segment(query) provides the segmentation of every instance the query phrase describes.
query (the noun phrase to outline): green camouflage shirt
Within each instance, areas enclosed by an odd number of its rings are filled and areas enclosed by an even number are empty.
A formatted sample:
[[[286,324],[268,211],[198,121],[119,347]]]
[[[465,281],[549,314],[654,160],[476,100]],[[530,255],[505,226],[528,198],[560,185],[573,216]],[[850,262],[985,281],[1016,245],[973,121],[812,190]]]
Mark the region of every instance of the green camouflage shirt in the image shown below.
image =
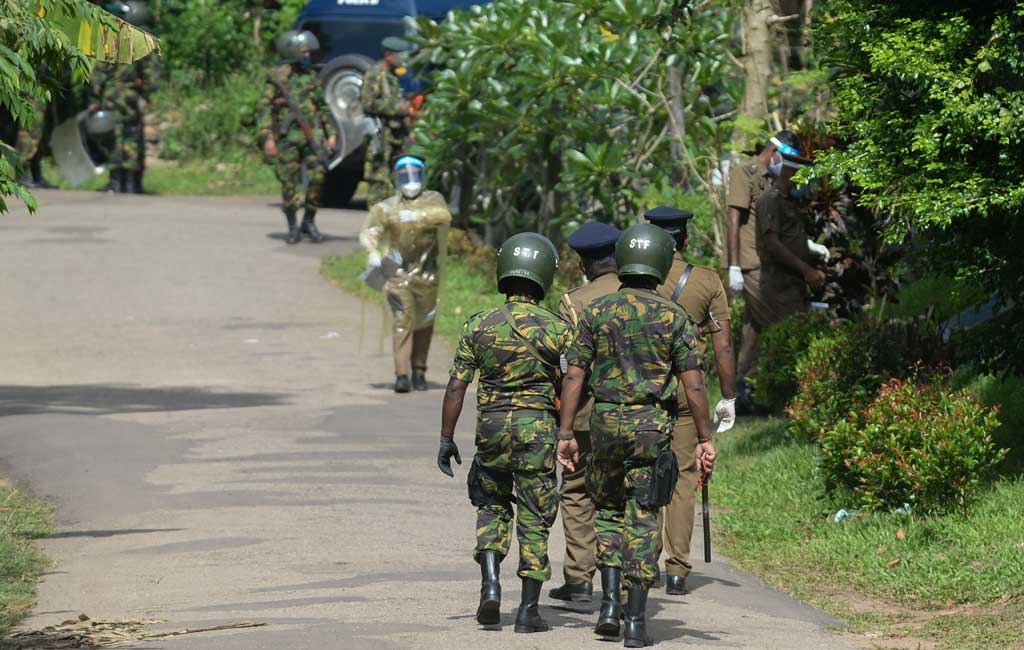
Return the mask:
[[[516,297],[505,305],[513,317],[520,332],[532,342],[539,353],[547,360],[546,364],[534,357],[522,340],[514,333],[498,308],[475,314],[467,320],[455,355],[451,377],[470,383],[479,371],[478,410],[482,412],[521,409],[554,410],[555,388],[561,356],[571,339],[570,326],[559,317],[525,297]]]
[[[408,111],[403,106],[402,92],[397,76],[377,63],[368,69],[364,76],[360,99],[365,115],[380,118],[384,132],[384,136],[400,145],[408,129]]]
[[[575,340],[566,354],[568,364],[590,371],[588,386],[596,402],[630,405],[669,403],[676,398],[677,382],[676,376],[684,370],[699,368],[695,328],[682,307],[675,309],[650,291],[641,289],[621,289],[617,292],[595,299],[585,310],[581,318]]]
[[[307,142],[293,112],[279,86],[283,86],[309,126],[315,138],[325,140],[330,133],[328,129],[333,127],[333,116],[324,98],[321,83],[312,69],[301,70],[289,64],[283,64],[274,69],[270,74],[259,103],[258,120],[262,142],[269,138],[282,139],[299,144]]]

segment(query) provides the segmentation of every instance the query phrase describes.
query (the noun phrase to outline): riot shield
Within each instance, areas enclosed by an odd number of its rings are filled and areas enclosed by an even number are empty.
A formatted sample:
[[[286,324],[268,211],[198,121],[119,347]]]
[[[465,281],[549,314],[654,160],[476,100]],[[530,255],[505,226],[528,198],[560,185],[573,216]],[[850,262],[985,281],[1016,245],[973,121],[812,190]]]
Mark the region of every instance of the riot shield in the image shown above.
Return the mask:
[[[105,171],[106,159],[98,160],[97,147],[90,144],[85,121],[89,118],[89,111],[82,111],[75,116],[54,128],[50,142],[51,149],[63,177],[73,186],[77,186]]]

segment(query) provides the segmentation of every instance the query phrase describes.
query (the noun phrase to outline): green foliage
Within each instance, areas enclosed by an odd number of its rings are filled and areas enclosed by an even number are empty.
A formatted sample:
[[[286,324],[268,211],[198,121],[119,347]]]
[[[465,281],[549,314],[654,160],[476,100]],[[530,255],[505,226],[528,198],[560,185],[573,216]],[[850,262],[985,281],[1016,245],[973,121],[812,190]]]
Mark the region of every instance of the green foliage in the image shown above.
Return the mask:
[[[165,0],[161,5],[161,36],[164,47],[166,69],[177,83],[214,84],[237,71],[246,69],[261,60],[263,41],[254,36],[254,3],[247,0]]]
[[[256,140],[256,117],[258,100],[266,82],[267,69],[254,65],[223,76],[216,84],[200,88],[179,78],[172,78],[155,93],[152,105],[162,118],[161,145],[161,157],[171,159],[225,158],[231,157],[241,151],[258,152]]]
[[[978,374],[973,367],[964,367],[954,374],[951,383],[956,388],[968,388],[986,406],[999,409],[1000,426],[992,436],[997,447],[1010,449],[1006,460],[1001,469],[1006,475],[1017,475],[1024,474],[1024,400],[1019,399],[1024,393],[1024,378],[1007,373],[989,374]]]
[[[1024,87],[1019,83],[1024,69],[1024,13],[1019,2],[966,3],[941,0],[924,4],[911,0],[880,3],[867,0],[828,0],[816,28],[815,45],[834,72],[835,132],[848,146],[818,154],[814,173],[848,179],[862,189],[857,201],[892,217],[882,227],[890,243],[910,238],[917,247],[915,263],[924,271],[967,279],[1012,306],[1006,322],[1020,322],[1024,305],[1024,258],[1019,253],[1024,237],[1024,223],[1019,217],[1024,202]],[[1024,368],[1024,341],[1019,327],[1001,326],[981,334],[990,345],[978,348],[993,365]]]
[[[721,144],[728,140],[730,125],[717,111],[737,94],[728,57],[737,23],[731,7],[706,7],[694,15],[682,2],[666,7],[641,1],[566,3],[542,0],[529,3],[495,3],[456,14],[439,26],[421,18],[417,65],[432,67],[430,95],[416,127],[418,149],[462,189],[459,215],[483,226],[488,243],[495,244],[508,232],[527,228],[558,237],[569,223],[600,213],[621,225],[632,223],[646,201],[644,193],[652,181],[677,176],[682,156],[673,157],[673,143],[682,147],[692,168],[709,178],[718,161]],[[670,124],[670,81],[680,78],[679,101],[685,124]],[[669,13],[679,19],[669,24],[662,19]]]
[[[890,377],[906,374],[907,361],[901,357],[902,350],[893,336],[883,328],[869,322],[855,324],[848,323],[837,325],[811,341],[796,362],[797,392],[787,410],[790,417],[789,429],[800,439],[811,441],[818,439],[852,411],[859,411],[870,403],[879,387]]]
[[[755,571],[770,584],[778,585],[845,617],[851,614],[846,596],[848,588],[868,597],[901,603],[914,608],[948,607],[948,601],[978,605],[998,603],[1003,596],[1018,597],[1024,592],[1024,558],[1020,551],[1020,513],[1024,507],[1024,480],[1002,480],[980,491],[968,515],[957,512],[926,516],[913,509],[909,515],[892,512],[863,512],[835,524],[833,516],[837,509],[851,504],[826,499],[821,473],[816,471],[817,447],[809,444],[779,443],[784,422],[775,420],[741,420],[736,429],[716,440],[720,452],[711,493],[717,547],[740,566]],[[957,610],[949,617],[952,623],[942,624],[942,617],[928,618],[926,625],[916,627],[914,636],[934,637],[946,649],[1009,647],[1024,640],[1024,630],[1017,621],[1001,631],[987,630],[994,645],[961,643],[963,637],[975,638],[991,621],[983,610],[965,616]],[[941,634],[928,627],[935,622],[941,624]]]
[[[780,415],[796,393],[798,386],[796,370],[799,359],[814,339],[829,329],[829,321],[825,315],[817,311],[809,311],[794,315],[767,328],[761,336],[761,350],[756,373],[752,380],[754,391],[754,401],[769,408],[773,412]]]
[[[891,314],[896,318],[913,318],[927,315],[930,311],[936,320],[943,321],[985,300],[987,295],[983,289],[962,279],[958,279],[947,276],[931,274],[902,286],[892,307]]]
[[[51,510],[45,502],[31,498],[0,482],[0,639],[6,638],[9,632],[29,611],[33,603],[37,577],[46,564],[45,558],[35,544],[35,540],[51,532]]]
[[[893,379],[884,386],[864,413],[851,413],[847,419],[837,423],[823,436],[821,465],[827,488],[832,491],[847,490],[852,492],[860,507],[871,510],[893,509],[906,502],[920,512],[941,512],[956,509],[966,512],[981,483],[1007,454],[994,445],[992,435],[999,425],[995,410],[985,407],[968,390],[952,391],[941,382],[924,385]]]

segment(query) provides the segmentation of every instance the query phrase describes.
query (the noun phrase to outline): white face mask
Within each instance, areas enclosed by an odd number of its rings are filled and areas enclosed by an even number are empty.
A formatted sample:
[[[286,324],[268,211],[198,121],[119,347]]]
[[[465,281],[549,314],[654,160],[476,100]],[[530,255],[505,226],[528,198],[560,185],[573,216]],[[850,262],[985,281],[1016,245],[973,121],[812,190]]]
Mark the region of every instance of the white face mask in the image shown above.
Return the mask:
[[[400,190],[403,195],[408,199],[415,199],[422,191],[422,184],[417,182],[409,182],[401,185]]]
[[[783,159],[781,155],[775,152],[769,162],[768,169],[769,175],[773,178],[778,178],[781,173],[783,165]]]

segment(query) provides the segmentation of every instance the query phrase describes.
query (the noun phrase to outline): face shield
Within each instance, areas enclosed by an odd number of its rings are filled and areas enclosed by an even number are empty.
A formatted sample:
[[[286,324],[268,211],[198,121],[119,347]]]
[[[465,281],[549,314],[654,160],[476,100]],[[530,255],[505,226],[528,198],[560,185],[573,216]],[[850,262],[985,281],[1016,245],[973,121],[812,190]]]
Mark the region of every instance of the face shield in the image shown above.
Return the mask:
[[[397,161],[395,168],[396,180],[396,184],[403,196],[409,199],[414,199],[421,193],[424,187],[424,164],[421,159],[411,156],[404,156]]]
[[[311,31],[289,31],[284,33],[277,39],[276,48],[283,61],[287,63],[302,63],[307,65],[312,62],[310,53],[320,49],[320,45],[316,36]]]

